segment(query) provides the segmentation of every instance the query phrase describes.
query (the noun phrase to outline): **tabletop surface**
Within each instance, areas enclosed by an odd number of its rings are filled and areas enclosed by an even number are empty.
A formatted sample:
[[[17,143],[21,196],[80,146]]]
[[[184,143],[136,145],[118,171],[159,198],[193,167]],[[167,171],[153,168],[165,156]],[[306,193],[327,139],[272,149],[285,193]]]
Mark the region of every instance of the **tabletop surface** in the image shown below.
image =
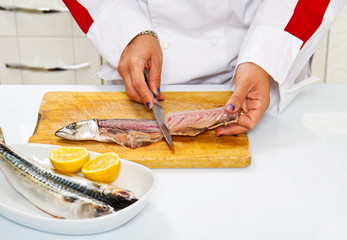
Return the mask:
[[[99,234],[74,236],[70,235],[62,235],[39,231],[15,223],[0,215],[0,239],[65,239],[104,239],[229,239],[304,239],[347,239],[347,84],[312,84],[305,88],[294,100],[281,115],[275,116],[265,113],[255,128],[249,134],[252,163],[248,168],[198,169],[152,169],[157,177],[158,183],[148,203],[140,213],[131,220],[119,228]],[[0,85],[0,124],[8,144],[27,143],[34,130],[38,112],[43,95],[49,91],[124,91],[123,86],[65,86],[61,85],[29,86]],[[228,90],[227,86],[163,86],[161,91],[215,91]]]

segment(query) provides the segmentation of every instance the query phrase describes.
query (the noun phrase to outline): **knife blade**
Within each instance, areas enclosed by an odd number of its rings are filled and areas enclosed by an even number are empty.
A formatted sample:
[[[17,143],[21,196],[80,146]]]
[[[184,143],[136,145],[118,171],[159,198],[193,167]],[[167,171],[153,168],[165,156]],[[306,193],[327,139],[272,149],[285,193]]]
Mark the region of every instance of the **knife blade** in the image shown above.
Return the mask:
[[[172,138],[170,133],[164,122],[165,118],[164,119],[163,111],[162,107],[156,99],[152,91],[153,101],[154,101],[152,109],[157,122],[162,133],[163,134],[166,141],[171,148],[172,145]],[[148,80],[146,72],[144,74],[145,80],[149,88]]]
[[[5,140],[4,137],[1,127],[0,128],[0,142],[5,144]]]

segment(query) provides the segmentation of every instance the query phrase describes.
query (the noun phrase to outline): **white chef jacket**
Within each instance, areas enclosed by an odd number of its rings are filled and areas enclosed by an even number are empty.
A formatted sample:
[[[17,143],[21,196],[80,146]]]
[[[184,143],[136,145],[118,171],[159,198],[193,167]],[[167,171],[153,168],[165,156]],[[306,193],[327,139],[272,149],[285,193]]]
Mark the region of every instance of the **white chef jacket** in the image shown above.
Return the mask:
[[[190,0],[63,0],[78,24],[99,52],[107,62],[100,68],[99,75],[106,80],[122,79],[116,69],[122,52],[129,42],[139,33],[145,30],[152,30],[158,34],[163,52],[163,60],[161,84],[226,84],[230,82],[238,65],[247,62],[253,62],[261,67],[271,75],[270,105],[267,111],[273,113],[280,113],[297,94],[302,87],[316,80],[315,77],[307,78],[305,66],[314,52],[322,38],[331,26],[346,0]]]

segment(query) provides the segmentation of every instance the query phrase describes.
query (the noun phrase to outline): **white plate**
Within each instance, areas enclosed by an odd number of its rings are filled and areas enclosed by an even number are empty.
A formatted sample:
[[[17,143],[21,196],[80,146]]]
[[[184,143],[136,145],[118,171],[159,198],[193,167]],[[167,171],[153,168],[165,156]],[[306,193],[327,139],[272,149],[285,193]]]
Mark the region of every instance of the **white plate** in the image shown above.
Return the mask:
[[[40,210],[31,203],[13,188],[0,171],[0,214],[14,221],[29,227],[45,231],[64,234],[88,234],[101,232],[117,228],[131,219],[138,214],[148,201],[148,199],[156,183],[156,178],[153,172],[148,168],[133,162],[121,159],[121,166],[119,175],[113,184],[119,187],[133,191],[139,200],[133,204],[117,212],[101,217],[88,219],[78,220],[58,219],[51,216]],[[58,147],[53,145],[37,144],[19,144],[10,146],[15,150],[45,165],[52,166],[49,159],[49,154],[52,148]],[[90,158],[95,157],[99,153],[90,152]]]

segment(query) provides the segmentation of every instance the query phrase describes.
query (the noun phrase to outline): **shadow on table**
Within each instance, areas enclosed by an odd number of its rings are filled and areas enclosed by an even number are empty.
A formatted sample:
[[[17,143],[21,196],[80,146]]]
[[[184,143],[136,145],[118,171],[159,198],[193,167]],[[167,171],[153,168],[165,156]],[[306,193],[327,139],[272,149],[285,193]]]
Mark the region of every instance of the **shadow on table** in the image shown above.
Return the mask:
[[[97,239],[108,240],[126,240],[139,239],[146,240],[163,239],[168,240],[173,239],[173,233],[164,214],[162,212],[149,202],[140,213],[128,222],[121,226],[113,230],[97,234],[81,235],[70,235],[56,234],[35,230],[8,220],[11,223],[7,225],[5,230],[2,223],[0,226],[0,239],[13,240],[18,239],[35,240],[39,239],[62,240],[93,240]],[[7,220],[0,215],[0,223]]]

